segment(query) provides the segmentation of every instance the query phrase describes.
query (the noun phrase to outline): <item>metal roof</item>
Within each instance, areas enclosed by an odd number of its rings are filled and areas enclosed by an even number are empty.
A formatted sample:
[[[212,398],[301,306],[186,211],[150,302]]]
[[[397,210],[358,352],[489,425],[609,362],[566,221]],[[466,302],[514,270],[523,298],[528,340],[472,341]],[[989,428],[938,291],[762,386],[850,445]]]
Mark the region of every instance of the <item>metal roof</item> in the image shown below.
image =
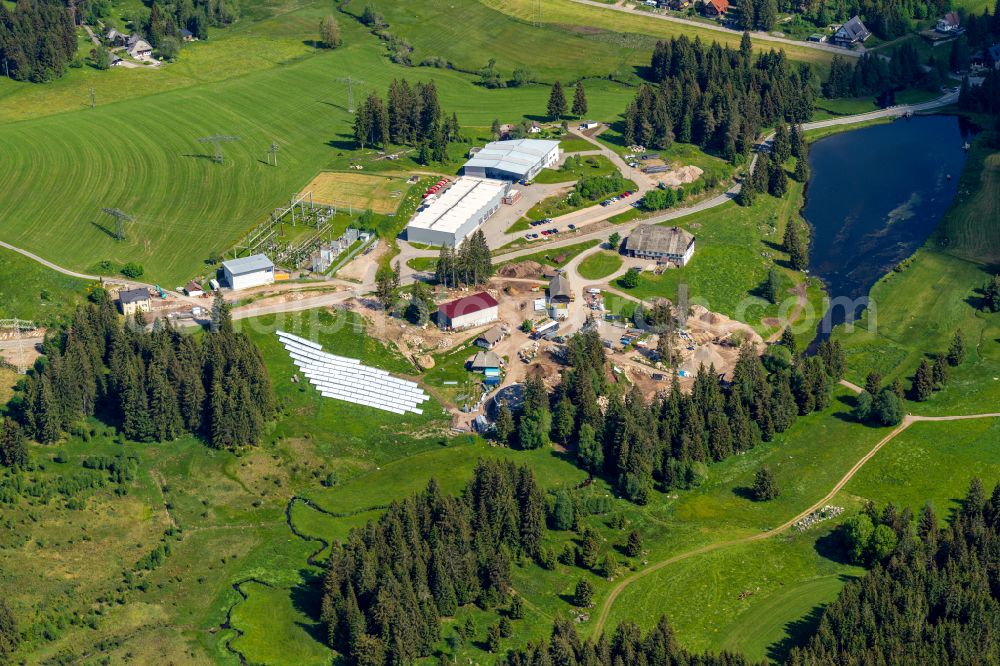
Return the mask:
[[[494,326],[476,338],[483,341],[490,345],[493,345],[500,341],[503,337],[502,329],[498,326]]]
[[[441,313],[449,319],[453,319],[457,316],[461,316],[474,313],[498,306],[496,299],[487,292],[481,292],[462,298],[439,305],[439,313]]]
[[[535,139],[518,139],[514,140],[490,142],[479,151],[466,163],[464,167],[493,168],[512,173],[526,175],[552,151],[560,146],[558,141]]]
[[[150,296],[148,288],[133,288],[135,289],[124,290],[119,293],[119,299],[122,304],[129,304],[149,300]]]
[[[668,227],[652,224],[638,226],[627,239],[625,247],[627,251],[646,253],[654,253],[666,255],[683,256],[695,238],[692,234],[678,227]]]
[[[247,257],[224,261],[223,264],[224,269],[234,276],[238,276],[268,270],[274,270],[274,264],[266,255],[260,254]]]
[[[415,215],[408,224],[408,228],[415,228],[455,234],[472,216],[477,214],[495,198],[500,198],[505,194],[508,186],[506,182],[498,180],[469,177],[460,177],[443,193],[428,204],[426,208]]]

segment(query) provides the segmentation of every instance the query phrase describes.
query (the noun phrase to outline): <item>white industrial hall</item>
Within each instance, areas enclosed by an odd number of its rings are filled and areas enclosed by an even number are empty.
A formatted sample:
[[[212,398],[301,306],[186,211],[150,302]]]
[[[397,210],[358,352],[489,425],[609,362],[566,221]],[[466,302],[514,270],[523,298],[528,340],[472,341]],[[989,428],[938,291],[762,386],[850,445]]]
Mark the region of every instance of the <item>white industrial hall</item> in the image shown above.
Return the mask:
[[[336,355],[323,351],[322,345],[283,331],[277,331],[277,335],[295,364],[323,396],[390,412],[401,415],[406,413],[423,414],[418,405],[428,400],[428,395],[414,382],[391,376],[387,371],[363,365],[360,360]]]

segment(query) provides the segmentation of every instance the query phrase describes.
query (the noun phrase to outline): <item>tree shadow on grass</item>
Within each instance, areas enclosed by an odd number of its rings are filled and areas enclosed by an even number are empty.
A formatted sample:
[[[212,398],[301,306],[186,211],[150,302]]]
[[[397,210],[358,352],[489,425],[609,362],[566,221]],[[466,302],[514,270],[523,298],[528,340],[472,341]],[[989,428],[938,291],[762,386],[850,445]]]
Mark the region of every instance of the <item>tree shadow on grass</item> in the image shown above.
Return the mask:
[[[332,139],[327,142],[327,145],[335,149],[342,151],[351,151],[356,149],[356,143],[353,136],[341,134],[338,139]]]
[[[752,487],[746,486],[737,486],[732,489],[733,494],[742,499],[757,503],[757,501],[754,495]]]
[[[853,395],[838,395],[835,400],[839,404],[844,405],[847,409],[846,411],[840,410],[834,413],[834,417],[842,421],[849,422],[856,422],[856,419],[854,418],[853,411],[857,403],[857,396]]]
[[[312,622],[296,622],[302,629],[321,645],[326,645],[327,633],[321,621],[322,586],[320,577],[310,570],[304,569],[300,570],[303,582],[291,588],[290,595],[293,608],[309,618]]]
[[[839,564],[852,564],[846,545],[839,529],[833,529],[817,539],[814,544],[814,548],[817,554],[824,558]]]
[[[785,637],[767,648],[767,658],[777,663],[786,663],[791,649],[804,645],[816,630],[822,617],[826,604],[821,604],[814,607],[802,618],[786,623],[785,628]]]

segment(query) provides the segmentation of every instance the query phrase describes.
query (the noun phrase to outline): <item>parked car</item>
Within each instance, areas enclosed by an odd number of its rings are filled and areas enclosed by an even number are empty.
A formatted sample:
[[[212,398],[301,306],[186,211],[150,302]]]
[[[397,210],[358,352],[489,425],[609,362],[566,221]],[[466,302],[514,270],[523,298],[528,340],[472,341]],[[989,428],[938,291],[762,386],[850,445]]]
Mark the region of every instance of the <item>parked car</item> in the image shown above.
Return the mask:
[[[576,225],[574,224],[569,224],[568,227],[569,230],[574,230],[576,229]]]

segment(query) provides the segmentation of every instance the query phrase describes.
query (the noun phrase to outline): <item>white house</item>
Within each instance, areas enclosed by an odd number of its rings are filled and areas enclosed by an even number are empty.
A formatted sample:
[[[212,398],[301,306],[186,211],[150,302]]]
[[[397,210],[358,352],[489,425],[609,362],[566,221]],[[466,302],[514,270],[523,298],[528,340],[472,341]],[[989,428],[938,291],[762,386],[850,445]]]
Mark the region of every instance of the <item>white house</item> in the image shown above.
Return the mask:
[[[845,47],[853,47],[855,44],[862,43],[870,37],[871,33],[857,15],[839,27],[835,32],[831,39],[837,45]]]
[[[479,326],[494,322],[499,318],[499,305],[495,298],[485,292],[481,292],[440,305],[438,311],[438,324],[441,328],[454,330]]]
[[[960,16],[955,12],[948,12],[940,19],[938,21],[935,27],[936,31],[943,34],[950,34],[959,31],[960,27]]]
[[[150,44],[135,34],[128,40],[127,52],[131,57],[137,60],[147,60],[151,58],[152,52],[152,48]]]
[[[274,272],[274,265],[268,257],[262,254],[250,256],[223,262],[223,270],[226,283],[235,291],[262,285],[271,284],[275,281]]]

